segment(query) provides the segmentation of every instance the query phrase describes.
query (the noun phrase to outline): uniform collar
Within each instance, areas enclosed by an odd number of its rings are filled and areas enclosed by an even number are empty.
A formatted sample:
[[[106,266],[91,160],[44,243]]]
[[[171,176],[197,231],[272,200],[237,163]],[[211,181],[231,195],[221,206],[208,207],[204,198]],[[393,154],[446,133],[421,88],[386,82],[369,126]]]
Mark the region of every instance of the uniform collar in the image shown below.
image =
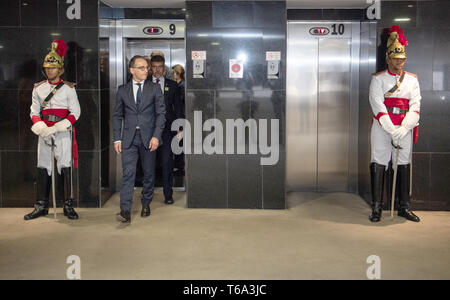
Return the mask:
[[[62,82],[64,81],[61,79],[56,83],[52,83],[48,80],[47,80],[50,85],[57,85],[61,83]]]
[[[401,76],[402,75],[404,71],[402,70],[403,71],[399,74],[395,74],[390,72],[388,68],[387,70],[388,74],[392,76]]]

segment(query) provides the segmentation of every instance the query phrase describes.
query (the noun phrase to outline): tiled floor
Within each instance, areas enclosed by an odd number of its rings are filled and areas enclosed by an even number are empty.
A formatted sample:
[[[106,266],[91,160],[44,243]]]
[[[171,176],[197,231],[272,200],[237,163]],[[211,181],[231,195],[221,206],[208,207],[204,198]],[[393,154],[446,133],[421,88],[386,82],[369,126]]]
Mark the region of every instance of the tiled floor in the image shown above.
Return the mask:
[[[177,191],[174,196],[175,204],[171,206],[164,205],[161,191],[157,191],[152,206],[152,215],[146,219],[140,218],[140,203],[135,201],[131,225],[124,226],[115,220],[119,199],[116,193],[103,208],[77,208],[80,217],[79,221],[69,221],[59,210],[58,219],[54,221],[52,212],[46,217],[24,222],[23,215],[32,210],[20,208],[0,208],[0,279],[66,279],[67,257],[74,254],[81,258],[81,279],[326,279],[367,279],[366,271],[372,265],[366,262],[370,254],[379,256],[381,264],[381,279],[450,279],[450,212],[416,212],[422,218],[422,223],[412,223],[398,217],[390,219],[386,211],[381,223],[373,224],[368,221],[370,209],[358,195],[341,193],[325,194],[301,193],[289,193],[287,199],[289,208],[285,210],[185,209],[185,194]],[[135,199],[139,199],[140,189],[135,192]]]

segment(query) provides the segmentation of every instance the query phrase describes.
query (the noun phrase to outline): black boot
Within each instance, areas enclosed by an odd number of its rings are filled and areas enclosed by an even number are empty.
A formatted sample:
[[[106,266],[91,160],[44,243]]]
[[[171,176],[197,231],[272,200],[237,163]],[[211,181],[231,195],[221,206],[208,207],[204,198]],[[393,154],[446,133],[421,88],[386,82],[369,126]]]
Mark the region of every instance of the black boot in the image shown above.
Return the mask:
[[[384,182],[385,166],[373,162],[370,166],[371,179],[372,201],[372,212],[369,218],[370,221],[375,222],[379,222],[381,218],[382,213],[383,197],[383,188]]]
[[[24,216],[24,220],[29,220],[44,216],[48,214],[48,210],[49,196],[51,185],[51,176],[48,176],[47,170],[44,168],[37,168],[37,200],[34,209],[34,211]]]
[[[390,162],[386,171],[385,174],[386,197],[387,201],[384,201],[387,203],[384,203],[383,208],[385,210],[389,210],[391,209],[391,205],[392,195],[394,171],[392,166],[392,162]],[[399,191],[398,186],[399,182],[399,178],[397,175],[396,186],[395,196],[394,203],[394,210],[398,210],[399,196]]]
[[[410,209],[410,197],[409,193],[410,187],[410,164],[406,165],[399,165],[398,168],[399,186],[398,184],[399,196],[399,203],[398,216],[404,217],[408,220],[415,222],[420,222],[419,217],[414,214]]]
[[[65,196],[64,199],[65,199],[63,208],[64,216],[66,216],[70,219],[74,220],[79,218],[73,207],[74,201],[71,197],[71,168],[62,168],[61,172],[64,179],[65,192]]]

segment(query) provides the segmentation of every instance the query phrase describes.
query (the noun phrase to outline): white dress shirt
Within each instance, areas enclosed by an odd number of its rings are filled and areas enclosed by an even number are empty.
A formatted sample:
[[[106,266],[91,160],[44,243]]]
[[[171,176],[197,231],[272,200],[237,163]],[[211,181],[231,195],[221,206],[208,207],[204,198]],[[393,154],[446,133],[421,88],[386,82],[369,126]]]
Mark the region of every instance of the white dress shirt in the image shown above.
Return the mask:
[[[139,88],[139,86],[137,84],[138,82],[134,80],[132,80],[133,84],[133,90],[134,100],[136,104],[137,98],[137,92]],[[141,82],[141,98],[143,93],[144,83],[146,81],[141,81],[140,84]]]
[[[158,79],[160,80],[159,84],[161,88],[162,93],[164,94],[164,87],[165,83],[165,79],[163,76]],[[157,78],[153,76],[152,75],[152,80],[155,84],[157,82]]]

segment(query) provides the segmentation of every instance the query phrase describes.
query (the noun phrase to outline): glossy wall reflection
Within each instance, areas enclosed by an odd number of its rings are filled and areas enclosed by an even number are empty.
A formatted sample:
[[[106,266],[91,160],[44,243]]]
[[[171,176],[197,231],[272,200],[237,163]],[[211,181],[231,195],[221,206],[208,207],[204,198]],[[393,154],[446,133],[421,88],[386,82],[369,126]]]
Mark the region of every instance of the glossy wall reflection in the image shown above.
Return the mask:
[[[190,123],[194,124],[194,111],[202,111],[203,121],[214,118],[225,124],[227,119],[259,120],[264,119],[279,119],[280,153],[278,163],[272,166],[262,166],[260,162],[261,154],[195,154],[187,155],[187,197],[188,207],[235,208],[285,208],[285,111],[286,93],[285,89],[286,37],[286,9],[285,2],[255,1],[236,2],[218,1],[211,2],[199,1],[187,1],[186,6],[186,49],[187,53],[186,80],[186,116]],[[193,78],[191,51],[206,51],[206,75],[204,79]],[[279,79],[267,79],[266,51],[280,51],[281,57]],[[243,78],[229,78],[229,60],[245,56]],[[208,132],[203,132],[204,139]]]
[[[79,151],[79,168],[75,175],[74,187],[76,200],[79,206],[87,206],[98,207],[100,202],[100,104],[98,36],[98,1],[80,1],[79,19],[69,19],[74,8],[64,0],[1,0],[0,5],[0,111],[2,118],[0,125],[0,207],[31,207],[35,200],[35,192],[37,149],[37,137],[30,130],[32,124],[30,117],[31,94],[35,83],[45,79],[41,73],[42,62],[50,47],[52,40],[60,38],[65,40],[69,47],[65,61],[65,72],[62,79],[77,83],[76,87],[81,109],[81,116],[75,126]]]

